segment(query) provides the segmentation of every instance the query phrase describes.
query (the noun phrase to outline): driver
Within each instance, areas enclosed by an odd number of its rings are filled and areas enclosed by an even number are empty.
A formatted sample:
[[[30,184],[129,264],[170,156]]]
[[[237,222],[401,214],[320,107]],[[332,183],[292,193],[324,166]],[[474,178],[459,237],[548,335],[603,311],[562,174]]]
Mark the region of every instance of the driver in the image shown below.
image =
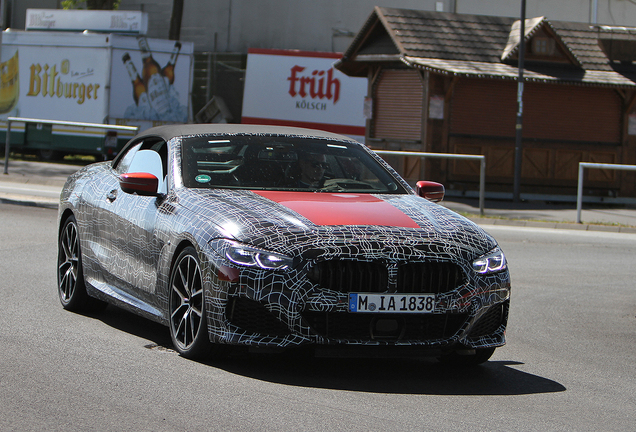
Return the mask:
[[[299,161],[300,170],[299,187],[311,188],[322,187],[324,180],[324,175],[328,166],[325,154],[311,153],[303,153]]]

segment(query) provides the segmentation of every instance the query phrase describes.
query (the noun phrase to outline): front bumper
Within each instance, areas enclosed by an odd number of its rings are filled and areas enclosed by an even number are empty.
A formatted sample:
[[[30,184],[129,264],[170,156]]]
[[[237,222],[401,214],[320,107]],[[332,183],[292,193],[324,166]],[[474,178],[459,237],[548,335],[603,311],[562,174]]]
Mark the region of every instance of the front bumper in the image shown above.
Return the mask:
[[[510,298],[510,282],[507,270],[486,276],[469,274],[458,287],[435,295],[435,308],[433,313],[411,314],[352,313],[348,311],[348,293],[346,289],[338,291],[309,280],[307,266],[301,270],[280,273],[253,269],[233,269],[233,277],[218,277],[219,271],[211,276],[212,282],[206,292],[206,305],[208,313],[208,329],[212,341],[217,343],[274,348],[287,348],[305,345],[312,345],[324,347],[357,346],[395,347],[399,350],[424,350],[432,353],[449,351],[456,347],[472,349],[504,346]]]

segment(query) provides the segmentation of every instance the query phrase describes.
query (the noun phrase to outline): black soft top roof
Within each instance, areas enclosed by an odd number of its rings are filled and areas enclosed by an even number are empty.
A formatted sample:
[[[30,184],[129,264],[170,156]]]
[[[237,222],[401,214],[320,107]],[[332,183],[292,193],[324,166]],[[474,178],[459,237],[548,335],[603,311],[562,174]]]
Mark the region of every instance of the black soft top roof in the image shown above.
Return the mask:
[[[157,136],[162,137],[166,141],[172,138],[181,136],[204,135],[275,135],[311,137],[350,141],[354,141],[346,136],[318,130],[281,126],[255,125],[231,124],[181,124],[179,125],[169,125],[154,127],[146,130],[137,136]]]

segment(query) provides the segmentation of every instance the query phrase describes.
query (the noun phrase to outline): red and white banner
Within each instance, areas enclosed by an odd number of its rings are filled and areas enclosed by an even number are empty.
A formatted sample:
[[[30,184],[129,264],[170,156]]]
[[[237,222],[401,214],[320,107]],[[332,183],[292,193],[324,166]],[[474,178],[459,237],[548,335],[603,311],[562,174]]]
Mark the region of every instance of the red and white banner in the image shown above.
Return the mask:
[[[331,66],[342,54],[334,53],[312,52],[289,50],[250,49],[248,55],[243,102],[242,123],[293,126],[317,129],[349,136],[360,141],[364,140],[365,132],[364,101],[367,90],[367,78],[350,78]]]

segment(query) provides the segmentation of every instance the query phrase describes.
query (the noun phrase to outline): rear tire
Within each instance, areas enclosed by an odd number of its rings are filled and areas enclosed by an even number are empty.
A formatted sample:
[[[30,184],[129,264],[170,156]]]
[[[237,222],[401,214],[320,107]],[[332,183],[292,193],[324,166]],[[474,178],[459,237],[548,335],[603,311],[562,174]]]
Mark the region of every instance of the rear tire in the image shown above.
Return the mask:
[[[88,296],[83,275],[78,225],[74,216],[70,216],[65,221],[58,240],[57,280],[59,298],[64,309],[77,312],[84,312],[101,310],[107,306],[105,302]]]
[[[188,247],[179,254],[170,277],[169,308],[170,334],[175,349],[183,356],[190,359],[199,358],[209,354],[211,346],[207,329],[207,322],[205,308],[205,299],[200,266],[196,251],[193,247]]]

